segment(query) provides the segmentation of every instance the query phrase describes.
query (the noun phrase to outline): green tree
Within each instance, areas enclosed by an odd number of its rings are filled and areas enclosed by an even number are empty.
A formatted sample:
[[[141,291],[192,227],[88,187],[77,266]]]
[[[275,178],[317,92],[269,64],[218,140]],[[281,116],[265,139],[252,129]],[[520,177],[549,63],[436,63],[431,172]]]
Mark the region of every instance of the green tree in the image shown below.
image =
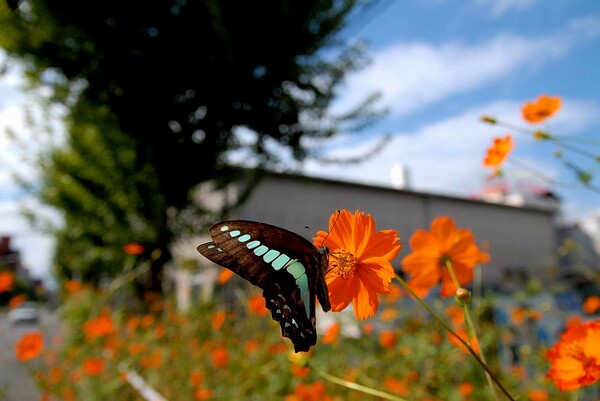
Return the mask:
[[[97,284],[102,277],[110,277],[118,274],[126,263],[123,245],[132,242],[139,242],[147,246],[146,259],[162,240],[161,235],[168,231],[161,225],[166,223],[166,210],[164,198],[158,189],[158,181],[150,164],[140,165],[135,141],[121,133],[113,116],[108,108],[81,103],[72,109],[66,121],[70,134],[64,147],[55,149],[43,160],[43,184],[40,194],[43,202],[61,210],[64,223],[55,232],[57,241],[56,266],[60,277],[73,277]],[[155,257],[160,265],[168,255],[160,255]]]
[[[217,178],[225,182],[239,178],[237,166],[230,161],[229,152],[238,149],[248,150],[259,169],[270,168],[283,160],[281,147],[271,147],[271,143],[282,145],[293,158],[300,160],[315,154],[319,140],[331,137],[342,127],[346,130],[359,129],[379,116],[369,107],[374,98],[370,97],[344,115],[332,116],[327,112],[342,78],[363,63],[359,49],[338,41],[338,33],[345,26],[352,11],[364,3],[359,0],[275,0],[266,2],[209,0],[204,1],[160,0],[149,2],[105,0],[81,2],[69,0],[0,0],[0,45],[10,55],[21,60],[32,82],[50,88],[55,101],[68,105],[69,149],[50,157],[49,175],[63,174],[70,177],[72,186],[56,185],[61,179],[46,181],[44,198],[65,210],[66,228],[62,233],[76,252],[91,246],[99,251],[106,245],[116,246],[117,235],[107,233],[122,227],[133,239],[135,229],[127,219],[116,223],[92,216],[110,202],[117,219],[129,215],[113,197],[121,196],[136,207],[135,213],[153,229],[146,232],[165,255],[153,270],[154,278],[160,275],[161,263],[168,259],[168,247],[174,231],[167,223],[167,208],[181,209],[189,203],[190,191],[200,183]],[[241,126],[255,132],[250,141],[241,141],[235,132]],[[87,152],[97,152],[97,166],[84,168],[88,156]],[[120,151],[109,152],[112,146],[123,147],[129,165],[119,162]],[[96,133],[88,135],[78,128],[96,124]],[[98,172],[111,170],[111,183]],[[103,224],[105,232],[100,238],[95,233]],[[131,171],[153,172],[130,176]],[[67,232],[75,226],[79,236]],[[77,205],[66,200],[80,197]],[[139,199],[154,205],[138,205]],[[68,163],[81,158],[79,166]],[[84,171],[97,171],[86,178]],[[69,194],[76,187],[80,192]]]

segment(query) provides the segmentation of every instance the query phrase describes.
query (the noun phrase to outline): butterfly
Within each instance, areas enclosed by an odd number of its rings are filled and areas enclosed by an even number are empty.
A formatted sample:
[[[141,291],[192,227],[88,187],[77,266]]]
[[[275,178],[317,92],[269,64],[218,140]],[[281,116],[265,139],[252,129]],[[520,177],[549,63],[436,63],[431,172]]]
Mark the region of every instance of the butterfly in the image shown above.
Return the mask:
[[[294,345],[295,352],[307,351],[317,342],[315,308],[315,296],[326,313],[331,309],[326,281],[324,277],[328,264],[328,251],[326,247],[317,248],[305,238],[288,230],[261,222],[238,220],[220,222],[212,226],[209,231],[212,241],[197,246],[198,252],[213,262],[229,269],[263,290],[263,296],[274,320],[280,322],[282,336],[289,338]]]

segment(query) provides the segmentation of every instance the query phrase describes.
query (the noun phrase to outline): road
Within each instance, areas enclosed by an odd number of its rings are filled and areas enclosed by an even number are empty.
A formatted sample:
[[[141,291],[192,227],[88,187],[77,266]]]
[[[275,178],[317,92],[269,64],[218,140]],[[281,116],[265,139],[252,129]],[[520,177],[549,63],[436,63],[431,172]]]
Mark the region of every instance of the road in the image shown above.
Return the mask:
[[[27,365],[37,361],[25,363],[16,360],[15,355],[15,345],[22,335],[32,331],[41,330],[46,334],[53,331],[53,316],[43,309],[40,323],[26,323],[12,324],[7,321],[5,312],[0,312],[0,400],[5,401],[40,401],[40,393],[37,388],[35,382],[31,376]],[[49,337],[45,335],[47,344]]]

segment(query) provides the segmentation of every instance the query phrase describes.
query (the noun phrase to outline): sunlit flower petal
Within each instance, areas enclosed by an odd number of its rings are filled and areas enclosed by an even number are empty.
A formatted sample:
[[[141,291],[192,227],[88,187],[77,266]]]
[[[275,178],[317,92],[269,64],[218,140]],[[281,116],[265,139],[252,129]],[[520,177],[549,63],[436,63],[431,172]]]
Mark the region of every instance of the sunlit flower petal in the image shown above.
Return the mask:
[[[553,116],[561,107],[561,97],[551,97],[547,95],[541,95],[536,100],[525,104],[522,109],[522,115],[525,120],[531,123],[539,123]]]
[[[444,298],[453,295],[456,288],[448,269],[447,262],[451,265],[456,278],[461,286],[467,285],[472,281],[474,268],[481,260],[481,253],[470,230],[457,228],[455,223],[450,217],[438,217],[431,222],[430,231],[417,230],[411,238],[410,243],[412,253],[404,257],[402,261],[402,269],[410,276],[408,283],[418,296],[424,296],[441,281],[442,285],[441,293]]]
[[[600,380],[600,348],[598,345],[600,342],[600,320],[591,322],[571,324],[561,336],[559,341],[555,343],[548,353],[547,357],[551,366],[547,376],[552,379],[556,387],[562,391],[578,389],[582,386],[590,385]]]
[[[352,302],[356,318],[362,319],[374,316],[378,306],[377,294],[390,292],[390,283],[395,274],[390,261],[398,255],[401,247],[397,232],[393,230],[375,230],[375,221],[371,215],[366,215],[358,210],[354,214],[342,209],[339,213],[334,213],[329,219],[329,232],[319,231],[313,241],[316,247],[325,246],[329,248],[329,266],[326,278],[328,286],[330,299],[333,311],[340,311],[344,309]]]
[[[487,152],[483,162],[483,166],[493,168],[496,170],[499,169],[515,146],[512,136],[508,134],[504,137],[496,137],[493,142],[491,146],[487,150]]]
[[[40,355],[44,347],[44,339],[42,333],[38,331],[24,334],[16,344],[16,359],[20,361],[27,361],[35,358]]]

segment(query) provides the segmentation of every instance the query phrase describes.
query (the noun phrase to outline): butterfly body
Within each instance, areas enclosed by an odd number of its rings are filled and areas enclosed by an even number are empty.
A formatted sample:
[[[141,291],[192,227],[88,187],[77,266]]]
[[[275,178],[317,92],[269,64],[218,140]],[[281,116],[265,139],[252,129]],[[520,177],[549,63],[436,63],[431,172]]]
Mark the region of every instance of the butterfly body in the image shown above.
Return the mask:
[[[262,289],[266,304],[271,313],[273,319],[280,323],[283,336],[290,338],[294,345],[295,351],[308,351],[310,347],[316,344],[316,335],[315,298],[318,298],[324,312],[331,309],[324,276],[328,263],[326,248],[317,249],[313,244],[301,236],[285,229],[264,223],[240,220],[234,220],[217,223],[209,230],[212,241],[198,246],[197,250],[210,260],[233,271],[243,278]]]

